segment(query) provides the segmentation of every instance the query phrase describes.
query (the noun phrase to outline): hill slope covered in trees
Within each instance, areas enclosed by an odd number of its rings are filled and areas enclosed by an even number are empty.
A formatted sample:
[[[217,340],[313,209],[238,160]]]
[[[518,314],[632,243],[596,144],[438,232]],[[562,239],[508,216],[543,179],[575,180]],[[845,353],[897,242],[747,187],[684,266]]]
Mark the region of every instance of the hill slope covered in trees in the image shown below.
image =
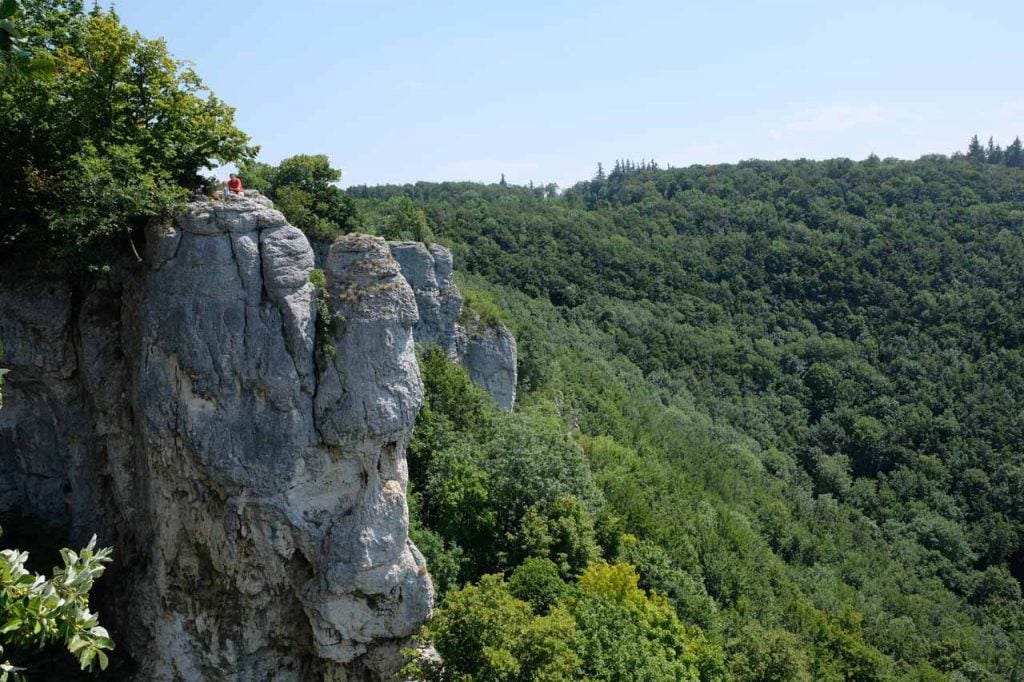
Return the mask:
[[[512,576],[512,595],[523,559],[542,556],[561,566],[558,607],[576,613],[587,600],[572,581],[599,557],[636,566],[641,587],[666,595],[683,623],[699,627],[721,654],[725,668],[703,667],[700,677],[747,679],[1020,679],[1024,672],[1024,456],[1024,325],[1024,170],[979,158],[934,156],[912,162],[881,159],[762,162],[663,170],[626,163],[566,190],[452,183],[350,189],[369,225],[400,203],[415,202],[439,240],[452,246],[467,285],[503,308],[520,340],[523,403],[516,416],[492,415],[438,367],[425,362],[429,398],[409,458],[428,554],[443,586],[450,588],[498,570]],[[486,614],[493,582],[481,592],[455,592],[434,635],[442,639],[470,631],[467,602]],[[528,442],[550,462],[537,466],[507,463],[528,457]],[[574,672],[612,680],[589,658]],[[599,635],[577,616],[575,636],[587,642]]]

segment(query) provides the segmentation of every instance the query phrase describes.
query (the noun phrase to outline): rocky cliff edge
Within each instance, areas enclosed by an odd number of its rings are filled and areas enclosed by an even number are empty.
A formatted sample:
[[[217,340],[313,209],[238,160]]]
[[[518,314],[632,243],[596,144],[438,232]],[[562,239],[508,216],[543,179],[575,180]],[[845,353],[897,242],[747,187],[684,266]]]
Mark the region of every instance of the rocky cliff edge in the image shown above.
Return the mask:
[[[311,245],[266,201],[258,198],[196,201],[175,223],[151,230],[144,267],[120,270],[107,281],[82,289],[59,283],[0,288],[0,336],[6,345],[8,374],[0,431],[0,508],[70,530],[69,542],[81,542],[94,531],[116,550],[116,562],[99,597],[119,642],[134,664],[121,671],[145,680],[382,680],[393,676],[404,639],[429,617],[434,596],[423,558],[408,538],[405,450],[423,394],[413,346],[413,329],[421,320],[416,297],[383,239],[349,234],[331,246],[325,270],[334,318],[333,357],[317,348]]]
[[[499,408],[508,411],[513,409],[516,395],[517,373],[517,345],[512,333],[503,324],[483,324],[477,316],[463,314],[463,298],[453,281],[453,260],[449,250],[437,244],[426,245],[418,242],[398,241],[388,243],[392,253],[415,294],[418,310],[418,318],[414,327],[414,335],[417,343],[431,343],[440,346],[452,360],[464,366],[472,382],[489,392]]]

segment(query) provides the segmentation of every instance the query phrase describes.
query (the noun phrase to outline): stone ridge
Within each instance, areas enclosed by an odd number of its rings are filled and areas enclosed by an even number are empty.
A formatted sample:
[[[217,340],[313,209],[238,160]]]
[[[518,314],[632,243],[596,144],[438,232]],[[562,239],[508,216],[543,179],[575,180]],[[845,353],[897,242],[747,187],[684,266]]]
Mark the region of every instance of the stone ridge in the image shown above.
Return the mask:
[[[81,291],[63,283],[0,288],[0,329],[11,368],[0,418],[0,511],[19,512],[71,530],[71,542],[81,542],[94,531],[115,548],[117,561],[106,579],[117,586],[97,596],[122,652],[130,653],[138,680],[391,680],[403,641],[429,616],[434,595],[423,558],[408,538],[406,447],[423,394],[411,334],[418,317],[415,297],[382,239],[351,235],[333,245],[326,268],[333,314],[341,320],[333,339],[334,358],[317,353],[311,245],[265,198],[196,201],[172,224],[149,230],[144,267],[119,269],[110,280]]]
[[[464,325],[459,322],[462,315],[463,298],[453,281],[453,260],[451,252],[445,247],[435,244],[427,245],[418,242],[394,241],[388,244],[401,269],[403,275],[414,291],[419,315],[414,330],[416,343],[431,343],[440,346],[452,360],[463,364],[472,382],[489,392],[501,410],[511,411],[515,404],[517,376],[517,348],[515,338],[505,325],[485,325],[475,316]]]
[[[463,299],[453,280],[453,260],[450,251],[440,245],[406,241],[402,242],[389,242],[391,253],[400,266],[403,275],[414,291],[418,310],[418,319],[414,328],[414,335],[418,343],[431,343],[440,346],[453,360],[457,360],[460,354],[457,323],[462,310]]]

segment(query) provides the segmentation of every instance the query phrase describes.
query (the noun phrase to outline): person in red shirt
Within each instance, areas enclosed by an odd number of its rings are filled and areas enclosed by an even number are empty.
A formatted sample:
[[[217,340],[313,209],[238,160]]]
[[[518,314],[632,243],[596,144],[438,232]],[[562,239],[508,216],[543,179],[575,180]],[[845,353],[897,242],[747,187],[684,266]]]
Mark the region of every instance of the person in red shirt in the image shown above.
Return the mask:
[[[226,186],[226,194],[229,192],[234,195],[241,196],[244,194],[243,184],[237,174],[231,173]]]

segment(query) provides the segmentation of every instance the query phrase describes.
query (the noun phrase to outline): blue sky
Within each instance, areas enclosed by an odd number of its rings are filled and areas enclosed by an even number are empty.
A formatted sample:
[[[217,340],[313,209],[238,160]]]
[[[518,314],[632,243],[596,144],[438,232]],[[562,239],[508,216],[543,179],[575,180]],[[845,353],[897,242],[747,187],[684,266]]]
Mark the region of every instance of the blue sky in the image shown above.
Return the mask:
[[[119,0],[115,5],[124,23],[150,37],[163,36],[176,58],[190,60],[213,91],[236,108],[238,124],[262,147],[261,160],[274,163],[295,153],[326,153],[344,172],[342,185],[441,180],[495,181],[503,171],[510,182],[569,185],[592,175],[598,161],[653,159],[676,166],[752,159],[865,157],[871,153],[907,158],[962,149],[973,132],[1005,143],[1024,133],[1024,1],[899,2],[809,0],[762,2],[632,0],[628,2],[526,1],[497,3],[461,1],[416,2],[303,0],[212,4],[205,0]]]

